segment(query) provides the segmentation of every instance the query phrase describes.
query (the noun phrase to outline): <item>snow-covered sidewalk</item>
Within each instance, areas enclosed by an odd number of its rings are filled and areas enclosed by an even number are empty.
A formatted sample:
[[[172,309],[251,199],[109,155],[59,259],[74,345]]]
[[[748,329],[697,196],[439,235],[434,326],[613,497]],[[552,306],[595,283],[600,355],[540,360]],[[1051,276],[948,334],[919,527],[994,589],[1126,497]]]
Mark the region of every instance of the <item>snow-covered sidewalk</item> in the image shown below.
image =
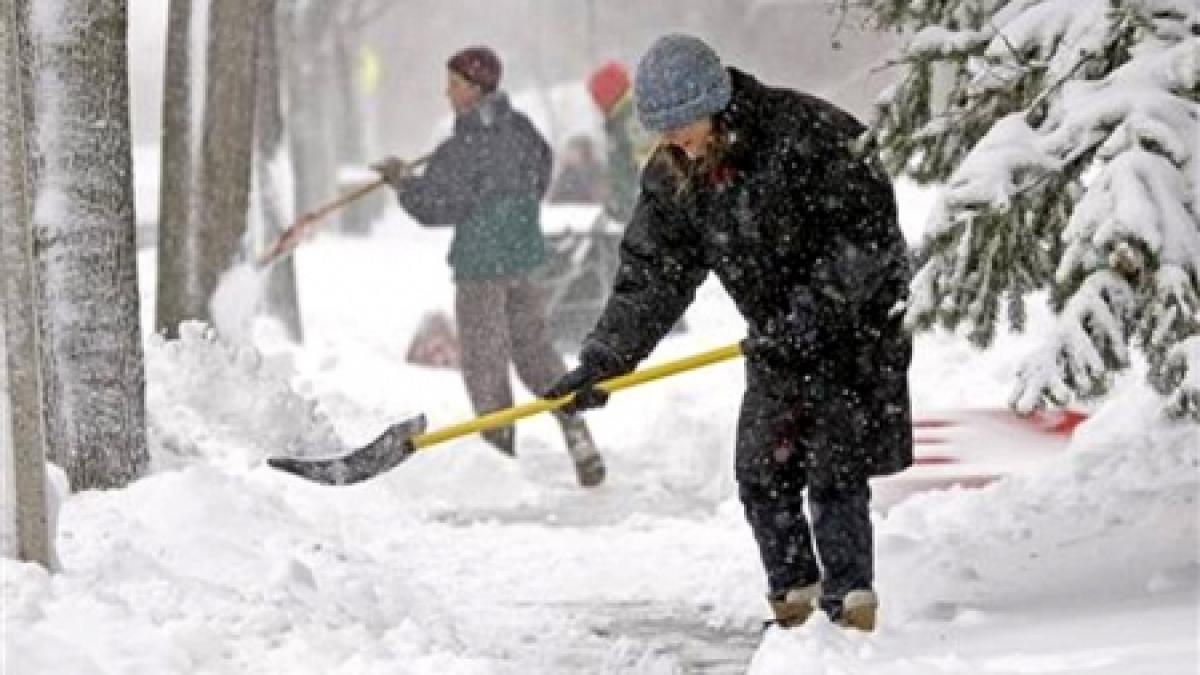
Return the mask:
[[[798,630],[762,632],[764,583],[731,477],[732,436],[743,377],[739,363],[725,363],[623,393],[590,417],[610,465],[610,481],[594,492],[579,489],[553,423],[540,417],[521,423],[519,461],[508,460],[470,437],[433,447],[373,482],[345,488],[320,487],[264,468],[264,457],[284,452],[324,452],[367,440],[390,422],[423,411],[435,427],[463,420],[470,412],[457,373],[404,364],[406,341],[424,309],[449,306],[450,287],[444,263],[445,235],[397,223],[367,241],[326,237],[305,246],[298,258],[308,342],[303,350],[288,348],[260,323],[256,349],[226,347],[196,329],[174,344],[151,338],[147,350],[152,440],[157,472],[125,490],[75,495],[63,504],[60,527],[61,574],[3,560],[3,673],[691,673],[1195,673],[1200,616],[1197,490],[1200,486],[1200,430],[1157,423],[1150,395],[1134,386],[1079,428],[1074,444],[983,489],[927,493],[908,498],[878,517],[877,544],[883,626],[874,635],[846,634],[819,618]],[[1023,340],[1014,337],[981,356],[947,335],[921,337],[911,378],[917,410],[998,406]],[[688,320],[694,331],[668,340],[653,358],[668,358],[735,340],[743,328],[717,286],[708,284]]]

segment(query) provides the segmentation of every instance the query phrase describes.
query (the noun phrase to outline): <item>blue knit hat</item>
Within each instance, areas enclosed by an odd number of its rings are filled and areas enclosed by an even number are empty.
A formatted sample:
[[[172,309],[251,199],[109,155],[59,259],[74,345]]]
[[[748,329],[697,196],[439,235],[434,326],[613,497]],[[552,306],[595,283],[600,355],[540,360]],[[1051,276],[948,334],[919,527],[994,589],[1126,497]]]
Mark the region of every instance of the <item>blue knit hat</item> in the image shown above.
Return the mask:
[[[658,39],[644,55],[638,65],[635,82],[635,99],[638,116],[644,127],[657,133],[689,124],[725,109],[731,97],[730,76],[711,47],[698,38],[680,34],[668,34]]]

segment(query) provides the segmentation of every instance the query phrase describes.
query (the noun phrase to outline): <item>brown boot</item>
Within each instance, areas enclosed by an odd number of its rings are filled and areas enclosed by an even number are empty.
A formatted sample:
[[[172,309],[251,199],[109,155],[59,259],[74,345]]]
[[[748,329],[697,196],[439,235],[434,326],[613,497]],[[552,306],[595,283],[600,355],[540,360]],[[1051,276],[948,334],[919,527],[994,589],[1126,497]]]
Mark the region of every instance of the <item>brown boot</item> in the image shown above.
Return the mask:
[[[775,623],[781,627],[788,628],[799,626],[805,623],[816,607],[821,594],[821,587],[818,582],[804,587],[791,589],[782,594],[772,594],[767,597],[775,618]]]
[[[856,590],[848,593],[842,601],[842,608],[838,623],[842,626],[868,632],[874,631],[876,625],[876,618],[878,607],[878,598],[872,590]]]
[[[582,417],[575,415],[559,415],[558,419],[562,427],[569,454],[574,462],[578,483],[584,487],[594,487],[602,484],[606,476],[606,470],[604,462],[596,447],[589,430]]]

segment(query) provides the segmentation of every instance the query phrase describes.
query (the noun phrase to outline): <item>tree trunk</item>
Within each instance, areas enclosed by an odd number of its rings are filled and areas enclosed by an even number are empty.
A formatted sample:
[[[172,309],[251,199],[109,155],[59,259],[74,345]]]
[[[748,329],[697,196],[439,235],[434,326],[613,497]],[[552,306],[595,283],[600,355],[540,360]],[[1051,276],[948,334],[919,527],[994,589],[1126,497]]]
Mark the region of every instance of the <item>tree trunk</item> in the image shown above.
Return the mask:
[[[335,156],[335,170],[340,178],[342,168],[360,167],[366,164],[366,150],[365,127],[361,94],[358,84],[353,49],[358,43],[356,30],[341,25],[337,20],[328,27],[332,52],[329,61],[332,78],[330,82],[336,93],[328,99],[332,109],[329,118]],[[348,204],[341,214],[341,231],[352,234],[369,234],[371,223],[381,214],[388,195],[384,190]],[[338,192],[346,192],[354,186],[336,180]]]
[[[142,473],[149,461],[145,438],[144,370],[139,318],[126,40],[127,9],[125,0],[39,0],[30,3],[35,58],[32,67],[35,118],[33,212],[41,364],[48,433],[53,460],[64,468],[74,489],[122,487]]]
[[[18,31],[22,25],[14,0],[0,0],[0,269],[4,269],[0,319],[4,334],[0,344],[0,441],[4,446],[5,493],[10,496],[16,537],[15,550],[0,552],[50,567],[52,556],[46,505],[45,438],[41,383],[38,371],[38,339],[34,289],[34,268],[28,168],[29,164],[27,127],[28,89],[21,79],[25,70],[18,65],[30,56],[21,49]]]
[[[197,229],[191,220],[192,168],[193,161],[191,123],[190,33],[193,4],[191,0],[169,0],[162,116],[162,141],[155,325],[156,331],[170,338],[177,338],[180,321],[198,316],[189,315],[188,308],[202,305],[204,300],[189,301],[193,284],[198,235]]]
[[[256,25],[260,15],[259,0],[210,0],[207,47],[205,57],[205,94],[203,104],[203,127],[195,169],[193,226],[201,234],[196,241],[196,286],[189,294],[186,308],[187,318],[199,318],[212,322],[208,304],[216,289],[221,275],[232,266],[246,231],[254,140],[255,60]]]
[[[276,172],[283,170],[283,122],[280,98],[281,73],[277,35],[279,19],[276,0],[261,0],[263,13],[259,24],[257,66],[258,71],[256,121],[255,185],[257,189],[260,224],[265,242],[274,241],[281,232],[289,215],[283,204]],[[302,324],[297,292],[294,257],[287,256],[271,266],[265,282],[264,298],[265,310],[281,322],[290,338],[298,343],[302,341]]]
[[[303,213],[331,200],[336,194],[335,160],[325,113],[329,108],[327,100],[335,94],[325,88],[330,86],[323,44],[328,38],[328,26],[333,17],[329,0],[317,0],[300,7],[287,7],[282,25],[286,27],[284,56],[286,89],[286,111],[289,152],[293,171],[294,207],[296,213]],[[335,228],[340,214],[334,213],[327,217],[327,227]]]

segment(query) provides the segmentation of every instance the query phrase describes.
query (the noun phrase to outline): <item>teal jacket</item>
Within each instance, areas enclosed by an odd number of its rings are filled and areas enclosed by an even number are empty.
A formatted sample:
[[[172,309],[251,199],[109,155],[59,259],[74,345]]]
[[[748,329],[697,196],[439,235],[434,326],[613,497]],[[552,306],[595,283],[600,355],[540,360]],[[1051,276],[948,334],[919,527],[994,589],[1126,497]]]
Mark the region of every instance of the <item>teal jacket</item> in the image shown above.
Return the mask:
[[[423,225],[453,225],[455,230],[448,258],[456,280],[488,280],[524,276],[545,261],[545,244],[540,222],[540,203],[551,179],[552,153],[548,144],[525,115],[511,107],[504,93],[498,92],[485,97],[475,109],[456,117],[453,135],[436,148],[423,174],[403,180],[395,189],[401,206]]]

